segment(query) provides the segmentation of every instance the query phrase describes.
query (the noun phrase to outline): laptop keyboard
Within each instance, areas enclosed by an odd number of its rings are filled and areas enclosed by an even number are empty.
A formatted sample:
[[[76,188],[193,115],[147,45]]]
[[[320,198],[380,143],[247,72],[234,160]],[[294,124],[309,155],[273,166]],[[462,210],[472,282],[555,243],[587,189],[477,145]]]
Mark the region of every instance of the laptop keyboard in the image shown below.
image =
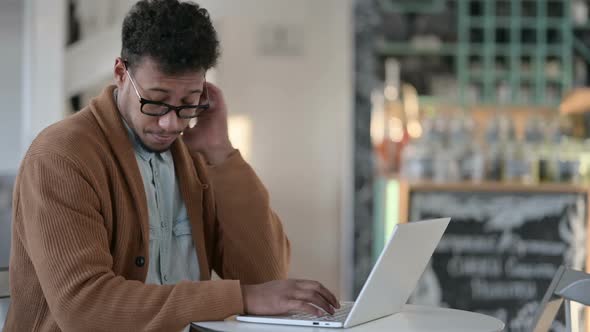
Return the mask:
[[[317,316],[305,313],[294,314],[284,318],[297,320],[318,321],[324,321],[343,322],[345,321],[354,304],[353,302],[348,302],[346,303],[342,303],[340,308],[335,311],[334,315]]]

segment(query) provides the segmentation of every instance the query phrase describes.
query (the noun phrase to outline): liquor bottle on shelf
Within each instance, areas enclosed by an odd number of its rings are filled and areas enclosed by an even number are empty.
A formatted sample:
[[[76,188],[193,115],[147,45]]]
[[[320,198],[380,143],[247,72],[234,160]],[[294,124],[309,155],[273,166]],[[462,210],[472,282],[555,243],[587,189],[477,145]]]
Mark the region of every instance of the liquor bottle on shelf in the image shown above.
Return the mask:
[[[463,148],[462,135],[459,120],[453,115],[445,117],[441,115],[436,122],[436,126],[440,140],[440,146],[434,154],[433,181],[438,183],[451,182],[459,182],[461,179],[460,158],[464,150]]]
[[[403,149],[408,140],[408,135],[405,122],[406,121],[400,97],[400,73],[399,62],[392,58],[386,60],[385,67],[385,81],[383,87],[372,92],[371,101],[372,105],[370,131],[375,156],[377,172],[383,174],[395,175],[399,174],[400,160]]]
[[[525,125],[523,143],[522,141],[523,156],[526,168],[522,178],[522,181],[526,183],[537,183],[541,181],[540,170],[541,150],[544,134],[544,124],[542,120],[539,116],[533,116],[528,119]]]
[[[534,179],[533,163],[524,143],[516,138],[513,121],[507,116],[501,118],[501,136],[504,143],[503,154],[503,173],[502,180],[508,182],[527,183],[531,183]]]
[[[386,119],[384,105],[384,98],[382,89],[375,89],[371,95],[371,108],[370,131],[371,141],[373,146],[374,162],[377,174],[385,174],[386,172],[388,156],[388,142],[386,139]]]
[[[399,174],[402,154],[405,147],[409,140],[409,136],[406,125],[407,121],[404,110],[404,106],[401,98],[400,65],[398,60],[393,58],[388,58],[385,63],[385,84],[384,93],[386,124],[386,138],[390,144],[390,148],[388,152],[388,158],[389,162],[388,169],[389,173]]]
[[[433,171],[433,156],[439,147],[433,141],[433,120],[430,116],[424,117],[423,121],[419,121],[419,117],[418,105],[412,105],[412,101],[408,104],[405,98],[412,100],[412,92],[405,89],[404,96],[406,115],[410,120],[408,122],[408,131],[410,139],[402,152],[400,173],[403,178],[410,181],[422,181],[431,179]]]
[[[578,154],[579,166],[577,179],[579,184],[586,185],[590,184],[590,139],[587,139],[580,143],[580,150]]]
[[[538,176],[540,182],[553,182],[557,181],[557,162],[556,153],[558,152],[561,139],[561,135],[558,123],[556,119],[550,119],[545,124],[543,141],[539,147],[538,152],[539,157],[538,160]]]
[[[500,139],[500,118],[496,113],[487,126],[485,136],[486,155],[485,160],[485,179],[488,181],[499,181],[502,179],[503,167],[503,160],[502,147]]]
[[[485,156],[483,148],[480,142],[476,138],[473,118],[465,114],[462,119],[463,123],[464,131],[463,139],[465,140],[464,152],[461,161],[461,178],[466,181],[479,182],[483,181],[485,178]]]
[[[422,136],[422,137],[413,139],[407,144],[402,152],[401,160],[400,173],[402,178],[408,181],[423,181],[431,178],[432,170],[432,155],[434,151],[432,150],[426,137]]]

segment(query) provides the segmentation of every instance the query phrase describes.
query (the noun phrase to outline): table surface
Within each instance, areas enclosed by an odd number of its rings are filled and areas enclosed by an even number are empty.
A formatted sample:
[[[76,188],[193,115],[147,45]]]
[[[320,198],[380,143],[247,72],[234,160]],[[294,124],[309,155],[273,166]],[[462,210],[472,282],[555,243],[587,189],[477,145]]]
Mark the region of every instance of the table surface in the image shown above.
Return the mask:
[[[497,319],[486,315],[466,311],[443,308],[411,305],[406,305],[402,311],[393,315],[347,329],[346,331],[357,331],[376,332],[387,331],[430,332],[434,331],[449,332],[498,332],[504,330],[504,323]],[[218,322],[201,322],[193,324],[194,330],[205,332],[213,331],[242,332],[258,331],[263,332],[279,331],[283,332],[334,332],[340,330],[332,328],[305,327],[237,322],[234,316],[224,321]]]

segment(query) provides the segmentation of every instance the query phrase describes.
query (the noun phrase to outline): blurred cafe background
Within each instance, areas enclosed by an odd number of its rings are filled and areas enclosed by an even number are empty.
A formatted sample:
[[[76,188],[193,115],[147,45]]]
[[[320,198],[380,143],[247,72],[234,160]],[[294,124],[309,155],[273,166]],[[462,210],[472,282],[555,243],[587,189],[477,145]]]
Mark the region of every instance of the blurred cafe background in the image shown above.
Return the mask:
[[[230,137],[269,188],[272,205],[281,217],[292,243],[291,276],[319,280],[345,300],[355,299],[377,257],[397,223],[446,216],[453,218],[410,302],[475,311],[494,316],[506,322],[506,331],[526,331],[548,286],[560,264],[584,271],[589,268],[588,192],[590,180],[590,0],[202,0],[197,2],[209,10],[220,37],[222,49],[221,63],[207,77],[222,88],[230,108]],[[106,85],[113,82],[112,68],[120,50],[121,21],[134,0],[0,0],[0,143],[0,269],[9,267],[12,187],[19,163],[30,142],[44,127],[79,110]],[[572,306],[573,331],[590,331],[590,316],[582,306]],[[553,324],[552,331],[566,331],[563,312]]]

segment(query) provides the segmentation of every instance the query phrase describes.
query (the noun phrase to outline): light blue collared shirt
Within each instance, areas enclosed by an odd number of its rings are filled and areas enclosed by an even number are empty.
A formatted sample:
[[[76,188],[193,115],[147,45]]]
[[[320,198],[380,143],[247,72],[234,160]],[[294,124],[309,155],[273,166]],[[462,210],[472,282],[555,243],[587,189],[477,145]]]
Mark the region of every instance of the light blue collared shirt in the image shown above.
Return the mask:
[[[152,152],[145,149],[123,119],[134,148],[136,158],[143,181],[147,200],[150,230],[149,264],[146,284],[175,284],[182,280],[198,281],[200,277],[200,272],[190,224],[185,204],[181,196],[174,167],[174,162],[170,151],[159,153]]]

